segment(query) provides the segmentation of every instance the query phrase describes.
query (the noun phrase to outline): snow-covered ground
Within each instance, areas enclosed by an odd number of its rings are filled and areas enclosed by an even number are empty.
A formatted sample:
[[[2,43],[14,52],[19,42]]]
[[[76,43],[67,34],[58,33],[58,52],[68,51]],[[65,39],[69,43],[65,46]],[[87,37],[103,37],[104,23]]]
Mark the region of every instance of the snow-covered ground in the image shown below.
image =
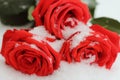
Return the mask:
[[[65,62],[61,62],[61,67],[51,75],[46,77],[39,77],[35,75],[30,75],[32,76],[24,74],[15,70],[9,66],[5,64],[3,57],[0,54],[0,80],[120,80],[120,75],[119,77],[120,71],[120,55],[118,56],[116,61],[112,67],[112,69],[111,70],[107,70],[104,68],[96,67],[98,66],[94,65],[91,66],[87,64],[83,63],[77,63],[69,64]],[[99,17],[104,16],[110,17],[116,19],[120,21],[120,0],[97,0],[97,1],[99,5],[97,6],[96,13],[95,17]],[[10,27],[3,25],[0,22],[0,49],[1,47],[3,33],[8,29],[12,29],[15,28],[19,29],[20,28],[25,28],[23,27]]]

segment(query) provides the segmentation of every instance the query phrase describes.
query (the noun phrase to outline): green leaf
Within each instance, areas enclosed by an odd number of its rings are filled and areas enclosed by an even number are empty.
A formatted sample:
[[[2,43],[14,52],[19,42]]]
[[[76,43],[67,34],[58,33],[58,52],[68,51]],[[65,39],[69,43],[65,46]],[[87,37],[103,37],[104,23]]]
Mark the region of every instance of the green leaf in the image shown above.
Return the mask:
[[[81,0],[87,4],[91,13],[92,17],[94,17],[94,15],[97,3],[96,0]]]
[[[30,6],[35,5],[35,0],[0,0],[0,15],[11,15],[18,14],[27,10]]]
[[[93,19],[91,20],[92,24],[98,24],[104,27],[105,27],[105,28],[118,33],[120,34],[120,22],[114,19],[105,17],[101,17],[99,18]]]
[[[26,11],[23,12],[19,14],[14,15],[16,14],[12,15],[10,15],[0,16],[0,20],[2,23],[2,24],[14,26],[21,26],[26,24],[30,21],[27,19],[28,12]]]
[[[32,15],[33,9],[34,11],[35,6],[31,6],[28,10],[28,20],[30,21],[34,20]]]

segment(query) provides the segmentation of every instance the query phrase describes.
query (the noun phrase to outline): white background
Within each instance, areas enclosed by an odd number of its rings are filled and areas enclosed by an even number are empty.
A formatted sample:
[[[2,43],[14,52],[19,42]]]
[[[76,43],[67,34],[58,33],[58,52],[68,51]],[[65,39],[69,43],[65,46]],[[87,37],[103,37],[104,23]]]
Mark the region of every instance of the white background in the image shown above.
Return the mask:
[[[88,67],[84,65],[80,66],[78,65],[74,66],[74,64],[71,64],[69,67],[66,63],[62,63],[62,67],[64,67],[60,69],[64,71],[59,73],[55,73],[51,76],[45,77],[38,77],[34,75],[31,76],[23,74],[17,71],[16,71],[9,66],[7,66],[4,62],[4,60],[0,54],[0,80],[81,80],[79,79],[84,80],[120,80],[120,75],[119,77],[120,71],[120,57],[119,55],[114,65],[113,64],[113,68],[109,71],[110,70],[106,70],[102,68],[100,69],[93,66],[90,66]],[[106,17],[110,17],[120,21],[120,0],[97,0],[98,4],[97,9],[96,7],[96,12],[95,17],[104,17],[102,16]],[[0,46],[1,48],[2,37],[3,33],[8,29],[12,29],[14,27],[3,26],[5,25],[0,24]],[[67,66],[64,66],[65,65]],[[77,73],[79,74],[76,74]]]
[[[98,4],[96,11],[96,15],[94,16],[99,17],[103,16],[110,17],[116,19],[120,21],[120,0],[97,0]]]

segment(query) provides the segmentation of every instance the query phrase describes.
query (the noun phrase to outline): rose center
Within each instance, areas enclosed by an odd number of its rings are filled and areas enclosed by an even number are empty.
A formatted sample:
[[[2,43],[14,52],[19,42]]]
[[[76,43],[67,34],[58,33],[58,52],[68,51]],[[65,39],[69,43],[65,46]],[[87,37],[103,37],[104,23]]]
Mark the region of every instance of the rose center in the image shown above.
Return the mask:
[[[36,58],[31,57],[27,57],[24,59],[26,64],[33,64],[36,60]]]

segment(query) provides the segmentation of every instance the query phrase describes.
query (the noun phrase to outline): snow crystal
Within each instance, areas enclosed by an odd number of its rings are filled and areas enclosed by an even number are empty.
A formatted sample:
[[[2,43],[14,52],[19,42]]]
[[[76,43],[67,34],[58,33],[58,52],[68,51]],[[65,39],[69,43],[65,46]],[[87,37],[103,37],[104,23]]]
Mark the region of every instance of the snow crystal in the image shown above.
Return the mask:
[[[77,29],[81,32],[80,33],[76,35],[72,38],[71,49],[72,49],[77,46],[80,42],[84,41],[86,38],[87,37],[93,34],[91,34],[92,31],[89,27],[84,25],[83,23],[82,25],[80,24],[77,26],[75,27],[80,27]]]
[[[83,33],[87,34],[88,33],[89,35],[89,32],[93,31],[89,28],[90,27],[81,22],[79,22],[79,23],[76,27],[72,28],[68,26],[67,25],[63,31],[62,29],[63,36],[66,40],[67,39],[73,34],[80,31],[80,33],[81,33],[85,34]]]
[[[77,32],[81,32],[80,33],[73,36],[72,38],[71,49],[72,49],[78,45],[81,41],[85,40],[85,38],[93,34],[91,34],[92,31],[89,26],[88,26],[81,22],[79,22],[77,26],[73,28],[68,27],[64,27],[66,28],[62,31],[63,33],[64,38],[67,39],[73,34]]]
[[[32,38],[38,41],[45,40],[47,36],[49,38],[54,38],[52,39],[56,38],[50,34],[49,34],[47,30],[45,30],[44,26],[39,26],[37,27],[36,27],[29,31],[29,33],[32,33],[33,35],[33,37]]]
[[[33,34],[33,37],[32,38],[38,41],[42,41],[40,40],[48,42],[52,48],[58,52],[59,52],[61,48],[64,41],[65,40],[55,40],[54,42],[50,42],[46,40],[46,37],[49,38],[55,39],[55,37],[48,33],[48,31],[43,27],[45,26],[38,26],[40,27],[35,27],[35,28],[29,31],[29,32]]]
[[[53,42],[48,42],[51,46],[52,48],[58,52],[60,52],[62,45],[64,41],[65,40],[57,40]]]

